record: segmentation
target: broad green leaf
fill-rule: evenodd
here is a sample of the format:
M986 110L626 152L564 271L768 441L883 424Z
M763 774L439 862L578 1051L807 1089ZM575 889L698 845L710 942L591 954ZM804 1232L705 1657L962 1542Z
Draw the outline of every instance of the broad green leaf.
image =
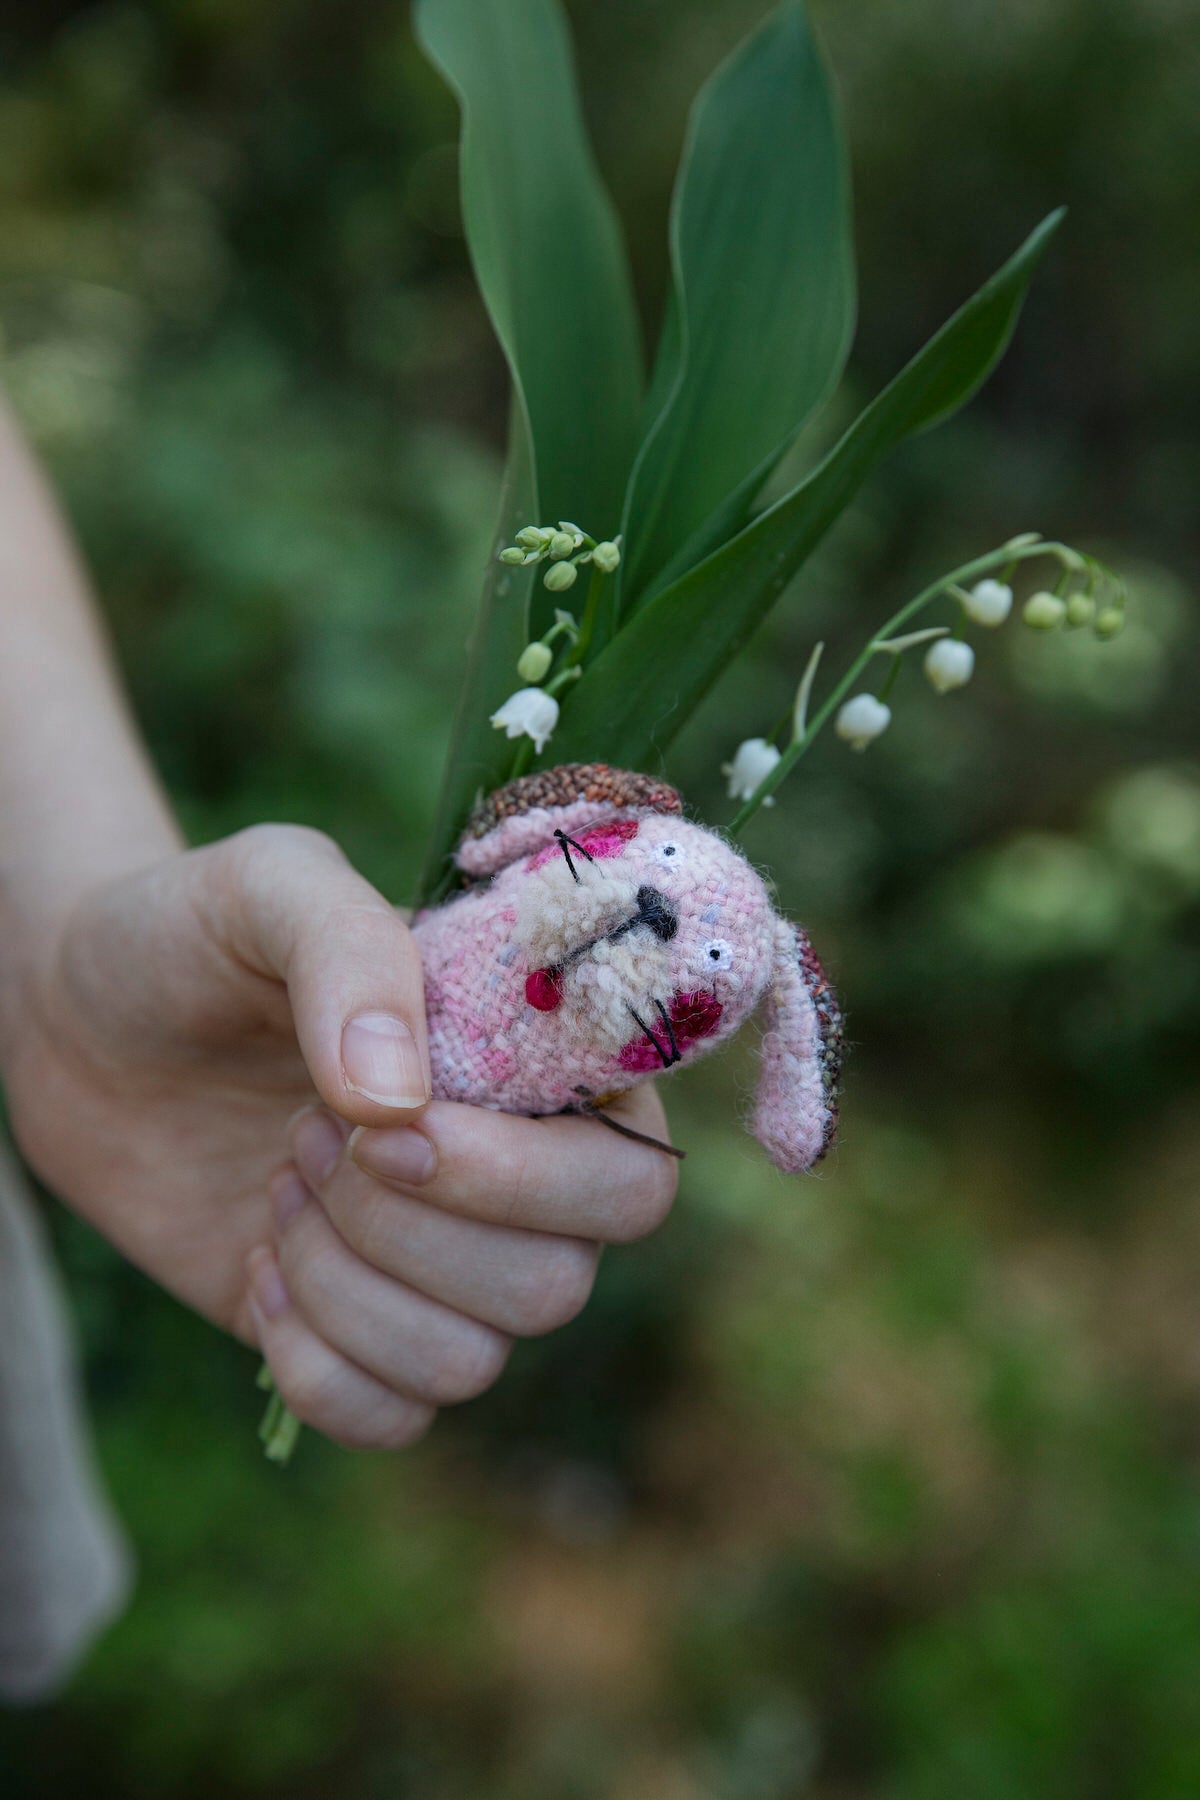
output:
M529 420L538 510L544 520L573 519L598 536L615 534L636 437L642 383L638 328L625 254L615 214L597 173L583 126L566 26L556 0L419 0L414 17L420 43L461 99L462 111L461 174L466 234L477 280Z
M421 876L417 900L425 905L446 888L451 874L450 854L477 794L504 783L513 762L514 745L490 724L490 717L519 684L515 664L527 640L528 598L535 570L501 564L495 554L531 516L534 504L533 470L529 429L518 396L514 393L511 409L508 454L492 556L484 576L483 588L467 653L467 666L460 692L434 825Z
M938 422L966 401L996 364L1011 336L1033 271L1063 214L1048 216L997 274L967 302L860 416L822 463L801 484L703 562L646 602L589 668L565 704L561 725L552 743L554 762L599 757L636 769L652 763L767 614L777 598L880 460L905 438Z
M636 436L641 387L638 331L624 251L612 207L600 183L583 128L566 28L555 0L419 0L414 20L421 45L458 95L462 111L461 176L465 225L476 278L510 369L513 386L509 455L496 549L524 523L568 517L600 535L615 534ZM536 614L535 631L547 624L554 602L527 572L493 563L485 578L421 892L426 899L444 882L449 852L477 790L499 784L511 768L514 746L488 725L489 716L518 683L514 667Z
M625 518L624 611L687 541L738 491L738 524L781 453L836 381L848 350L855 315L849 183L843 140L831 82L798 0L788 0L714 73L693 108L671 207L672 293L646 411L647 432L630 485Z

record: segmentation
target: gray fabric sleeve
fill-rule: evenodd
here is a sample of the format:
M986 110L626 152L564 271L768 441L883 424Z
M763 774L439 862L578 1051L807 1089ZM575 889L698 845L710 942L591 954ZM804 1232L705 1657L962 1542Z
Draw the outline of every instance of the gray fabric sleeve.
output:
M31 1704L52 1697L92 1640L121 1609L131 1586L131 1559L93 1466L63 1298L27 1188L7 1145L0 1139L0 1701Z

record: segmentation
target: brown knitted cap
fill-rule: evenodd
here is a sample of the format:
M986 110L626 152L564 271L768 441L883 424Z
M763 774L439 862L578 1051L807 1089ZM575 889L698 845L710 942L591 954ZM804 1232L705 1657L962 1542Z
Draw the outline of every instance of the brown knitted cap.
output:
M675 790L659 780L643 774L615 769L603 763L568 764L522 776L493 791L476 805L463 834L464 841L481 838L507 820L535 809L564 807L582 800L613 808L634 807L658 813L680 815L683 803Z

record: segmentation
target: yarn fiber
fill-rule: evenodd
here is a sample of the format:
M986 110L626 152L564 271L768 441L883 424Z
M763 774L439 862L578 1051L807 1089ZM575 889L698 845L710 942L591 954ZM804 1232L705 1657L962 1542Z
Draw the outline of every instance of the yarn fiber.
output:
M808 1168L825 1153L836 1125L842 1018L807 936L776 914L763 881L739 851L716 833L684 817L678 793L652 778L596 765L567 765L510 783L480 802L455 855L465 891L418 916L413 926L424 969L434 1095L525 1115L594 1109L640 1081L702 1054L729 1038L764 1003L766 1031L754 1129L775 1162L790 1171Z

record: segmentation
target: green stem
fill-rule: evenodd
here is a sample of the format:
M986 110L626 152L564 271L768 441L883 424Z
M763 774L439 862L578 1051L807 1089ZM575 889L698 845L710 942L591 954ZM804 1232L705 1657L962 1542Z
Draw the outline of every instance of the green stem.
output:
M531 738L523 737L518 745L508 779L515 780L527 772L534 756L534 744Z
M881 703L885 703L893 690L899 675L901 664L903 659L901 654L892 654L891 663L883 682L879 688L876 697Z
M577 637L564 658L560 674L582 665L594 634L605 574L593 562L588 591Z
M801 758L859 678L876 651L874 647L877 640L891 636L954 585L964 587L1000 566L1014 566L1024 561L1048 555L1072 554L1067 546L1054 542L1040 542L1014 548L1008 544L962 565L942 577L905 604L873 635L820 707L802 737L795 740L726 827L727 836L737 836L766 799L778 787Z
M270 1394L259 1430L259 1435L268 1459L284 1465L290 1460L302 1428L301 1423L285 1405L277 1389L268 1366L264 1363L258 1373L257 1386Z

